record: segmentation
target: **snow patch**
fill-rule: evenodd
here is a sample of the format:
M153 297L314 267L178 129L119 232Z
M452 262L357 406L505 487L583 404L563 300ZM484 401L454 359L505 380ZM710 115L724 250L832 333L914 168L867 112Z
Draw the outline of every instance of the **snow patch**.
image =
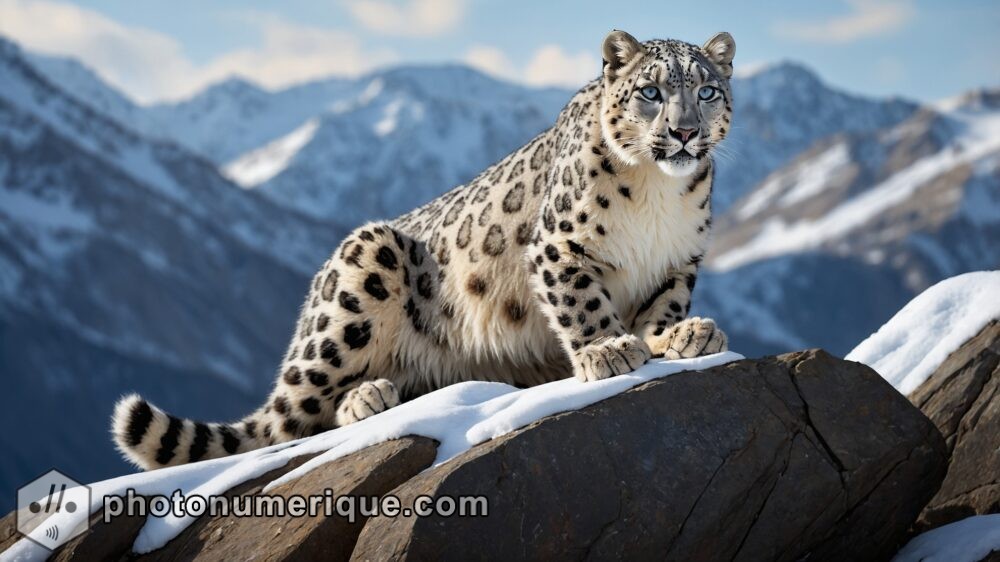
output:
M380 137L384 137L392 133L396 128L399 113L403 106L403 100L397 99L389 103L384 110L383 117L373 127L375 134Z
M380 78L374 78L356 98L344 100L338 100L331 104L330 109L331 113L338 114L350 112L366 106L372 103L379 94L381 94L384 88L384 81Z
M921 385L942 363L948 356L981 331L989 322L1000 319L1000 271L968 273L947 279L929 288L912 300L876 332L851 351L844 359L865 363L873 368L902 394L907 395Z
M298 152L311 141L319 127L320 122L318 118L313 118L286 135L277 139L258 149L252 151L223 166L222 171L225 176L244 188L252 188L271 179L286 169Z
M983 227L1000 223L1000 191L996 187L995 178L1000 170L1000 153L979 161L973 171L973 178L965 185L964 196L960 208L963 216L969 220L974 226Z
M835 175L843 167L850 163L850 156L846 144L838 143L821 155L799 169L796 174L795 185L780 200L782 206L789 206L817 195L821 192L831 177Z
M781 177L768 180L759 188L755 190L739 208L736 212L738 218L745 220L760 212L780 193L784 186Z
M704 357L672 361L653 360L634 372L595 382L582 383L572 377L521 390L506 384L490 382L465 382L440 389L360 422L311 437L233 456L124 476L92 484L91 514L101 508L104 495L120 495L130 488L140 495L164 494L168 496L178 489L184 494L219 495L233 487L284 465L292 458L308 454L321 454L266 486L265 491L304 475L312 469L369 446L408 435L418 435L435 439L440 443L435 465L444 463L479 443L501 436L549 415L582 408L621 393L640 384L680 372L705 369L742 359L740 354L725 352ZM161 547L191 524L194 518L148 518L132 547L136 553L147 553ZM44 560L51 553L30 540L22 539L0 557L15 560ZM69 513L59 513L49 519L59 525Z
M957 522L928 531L910 540L893 558L893 562L977 562L984 559L991 551L1000 551L1000 514L990 514L970 517Z
M850 155L846 143L840 142L829 148L819 155L800 164L790 176L782 176L769 180L749 197L746 203L739 208L737 216L744 220L756 214L765 208L768 203L772 202L773 198L788 186L791 186L778 201L778 206L787 207L818 195L834 176L845 166L850 165Z

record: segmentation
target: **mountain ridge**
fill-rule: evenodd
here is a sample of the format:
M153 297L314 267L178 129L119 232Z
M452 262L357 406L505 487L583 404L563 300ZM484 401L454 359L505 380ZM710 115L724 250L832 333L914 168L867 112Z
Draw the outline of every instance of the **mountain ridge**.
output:
M963 222L965 245L981 239L982 245L1000 235L1000 208L995 187L1000 156L1000 89L982 89L950 104L948 110L926 107L892 128L873 132L843 133L824 139L802 153L791 165L774 172L718 222L718 231L708 265L719 272L764 258L819 249L836 253L864 256L875 264L886 258L876 255L902 251L909 233L926 232L932 237L911 243L911 251L937 262L925 265L937 269L936 273L909 271L923 280L911 284L918 292L935 280L965 271L989 268L1000 261L1000 252L981 252L980 257L963 258L961 264L949 266L941 261L947 245L928 246L953 221ZM887 213L908 214L908 218L886 220ZM980 202L974 206L963 204L971 196Z

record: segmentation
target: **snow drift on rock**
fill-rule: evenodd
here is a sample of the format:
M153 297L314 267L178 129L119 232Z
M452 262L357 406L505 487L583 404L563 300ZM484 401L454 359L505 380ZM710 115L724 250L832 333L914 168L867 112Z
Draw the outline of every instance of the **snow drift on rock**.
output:
M309 454L321 454L269 484L264 490L299 477L317 467L374 444L409 435L425 436L440 442L435 464L441 464L482 442L501 436L549 415L582 408L623 392L637 385L678 372L705 369L741 359L741 355L730 351L705 357L670 361L653 360L632 373L594 382L582 383L572 377L522 390L506 384L490 382L467 382L449 386L357 423L312 437L227 457L125 476L92 484L91 514L101 508L105 495L122 495L130 488L140 495L170 495L178 488L185 495L220 495L231 488L284 465L292 458ZM164 518L148 518L132 549L138 553L147 553L160 548L191 524L195 519L168 516ZM50 552L24 538L0 556L4 560L45 560ZM49 518L53 524L64 524L70 514L62 512Z
M993 514L970 517L954 523L940 527L924 533L909 541L905 547L893 558L893 562L977 562L985 559L990 552L1000 551L1000 514Z
M991 321L1000 319L1000 271L969 273L950 278L931 287L916 297L875 333L850 352L844 359L868 364L903 394L908 394L920 386L949 355L978 333Z

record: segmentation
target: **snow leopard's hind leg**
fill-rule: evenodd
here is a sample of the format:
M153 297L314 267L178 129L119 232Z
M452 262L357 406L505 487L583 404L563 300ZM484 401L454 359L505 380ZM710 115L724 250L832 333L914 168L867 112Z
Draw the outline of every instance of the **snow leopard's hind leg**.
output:
M228 424L205 424L173 417L134 395L120 401L113 420L116 444L129 460L147 469L178 464L227 455L311 435L369 417L399 404L399 393L391 378L398 373L399 340L414 330L426 334L437 281L437 264L424 246L383 223L371 223L351 233L314 278L274 388L265 405L239 422Z

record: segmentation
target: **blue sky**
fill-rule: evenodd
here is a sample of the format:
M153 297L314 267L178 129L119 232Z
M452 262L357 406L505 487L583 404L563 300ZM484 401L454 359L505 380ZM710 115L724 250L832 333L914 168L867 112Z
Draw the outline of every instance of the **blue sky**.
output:
M937 2L910 0L873 0L740 2L704 1L559 2L535 0L177 0L93 0L85 2L42 0L0 0L0 32L36 51L75 56L141 103L184 97L213 82L236 73L273 89L329 75L355 75L381 66L404 63L465 62L501 77L533 85L575 86L598 74L600 41L611 28L625 29L640 39L671 37L700 43L717 31L729 31L737 39L736 71L780 59L803 61L834 86L871 95L897 94L930 102L979 86L1000 84L1000 2L984 0Z

